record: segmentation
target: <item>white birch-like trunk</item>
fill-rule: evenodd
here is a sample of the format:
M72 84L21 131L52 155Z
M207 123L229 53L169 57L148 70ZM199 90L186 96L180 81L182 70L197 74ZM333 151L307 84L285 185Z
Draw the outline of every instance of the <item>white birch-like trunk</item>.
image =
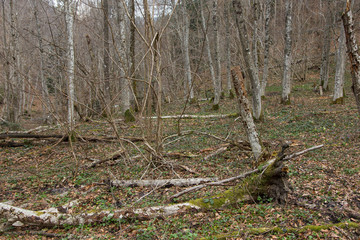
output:
M320 72L320 82L319 86L325 91L329 90L328 89L329 69L330 51L331 35L332 13L330 7L330 0L327 0L327 8L326 19L326 23L324 31L323 43L322 54L322 62Z
M216 75L215 79L214 92L215 92L214 96L213 109L216 110L219 108L220 97L221 93L221 70L220 53L219 55L220 49L220 37L218 32L219 28L217 8L218 8L217 0L213 0L213 5L212 12L213 16L212 17L213 21L214 35L215 49L214 54L214 58L216 70Z
M253 153L256 161L258 161L262 153L262 149L260 141L253 118L252 113L251 115L250 105L248 100L245 86L241 71L238 69L234 68L231 70L234 89L236 94L238 105L242 119L243 124Z
M292 0L287 0L286 3L286 10L285 31L285 39L284 60L284 70L282 82L282 95L281 102L284 104L290 104L291 102L290 98L291 86L291 73L292 51L292 3L293 5Z
M189 94L189 98L190 102L192 102L194 98L193 84L192 79L191 69L190 60L189 47L190 25L189 16L186 7L186 1L184 1L182 6L184 21L184 36L183 41L184 49L184 58L185 56L184 63L185 71L189 92L185 95Z
M345 34L343 24L340 24L341 33L338 42L338 46L336 60L336 68L335 79L334 90L333 101L331 101L335 104L344 104L344 77L345 69L346 51Z
M244 16L242 5L240 0L233 0L233 7L236 14L236 22L239 36L242 49L242 53L245 63L245 67L247 77L249 77L251 84L253 92L252 96L253 112L253 116L256 120L260 120L262 117L262 106L260 90L260 83L257 69L255 69L254 61L250 52L248 36Z
M67 50L66 54L67 64L67 76L68 102L68 119L69 131L72 132L74 127L74 120L75 122L74 111L75 90L74 81L75 73L74 68L75 64L74 49L73 26L74 20L74 0L65 0L64 2L65 12L65 16L67 36Z
M261 97L265 96L265 91L267 83L268 77L269 64L269 60L270 40L270 24L272 9L273 4L273 0L266 0L265 6L266 10L265 15L265 29L264 58L263 72L261 84Z
M213 61L212 58L210 44L208 35L207 30L206 22L204 12L204 7L203 0L200 0L200 9L201 21L205 39L205 45L206 51L208 58L209 69L210 71L212 81L214 88L214 101L215 103L215 98L219 98L221 96L216 96L215 85L216 87L216 78Z

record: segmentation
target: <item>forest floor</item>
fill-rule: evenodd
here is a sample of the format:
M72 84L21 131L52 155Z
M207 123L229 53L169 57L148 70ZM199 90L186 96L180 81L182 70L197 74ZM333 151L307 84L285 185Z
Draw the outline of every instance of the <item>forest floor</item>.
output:
M68 239L194 239L205 237L212 239L228 236L232 239L358 239L360 235L359 228L334 227L301 229L308 225L322 225L343 222L354 222L360 224L358 220L350 218L339 210L345 204L360 213L360 140L359 117L350 88L347 83L345 105L330 105L332 92L327 92L322 96L314 92L312 86L316 79L305 82L295 82L292 95L293 101L291 105L285 106L280 104L281 89L277 83L267 87L267 96L264 100L264 122L256 123L262 139L270 143L270 148L274 151L279 151L282 141L292 141L289 152L295 152L320 144L325 144L323 148L308 153L288 162L290 179L293 189L286 204L280 205L266 199L256 199L251 203L243 203L220 210L192 212L143 221L109 220L101 224L47 228L23 226L13 228L0 234L0 239L45 239L49 238ZM184 189L180 187L163 188L127 187L111 187L103 183L111 179L153 179L211 177L222 179L235 176L252 169L249 152L244 152L234 147L205 161L204 157L221 146L222 142L206 135L193 134L166 139L164 152L181 153L187 157L165 157L168 161L188 167L191 171L163 166L156 166L141 158L133 160L108 161L93 168L85 168L89 158L103 159L119 149L120 142L74 142L71 148L67 142L45 141L15 140L27 144L23 147L11 148L0 148L0 202L9 201L12 205L33 210L39 210L61 206L73 200L80 200L74 211L79 211L124 208L135 208L168 204L168 200L170 196ZM240 121L233 118L222 119L183 119L180 123L181 131L194 130L234 140L247 139ZM234 113L238 110L235 100L222 99L220 111L215 112L211 110L211 104L206 101L187 107L185 113L201 115ZM103 136L114 135L113 130L105 121L83 122L76 127L80 136ZM230 186L204 188L200 191L184 195L175 201L180 202L211 195L229 188ZM117 126L122 136L140 136L141 128L137 122L127 124L120 122ZM183 103L164 104L164 115L173 115L182 113ZM164 120L164 136L177 134L177 119ZM139 154L132 144L123 143L131 155ZM56 128L42 134L61 133L61 129ZM286 231L286 229L298 229L299 231ZM254 228L266 228L255 232ZM275 226L285 231L274 230ZM142 149L140 141L137 145ZM0 218L0 223L6 221Z

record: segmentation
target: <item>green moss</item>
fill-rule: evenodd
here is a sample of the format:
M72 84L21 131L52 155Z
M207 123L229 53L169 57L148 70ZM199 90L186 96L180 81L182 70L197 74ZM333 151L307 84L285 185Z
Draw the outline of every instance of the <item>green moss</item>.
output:
M258 174L256 174L247 178L241 183L235 187L227 190L214 196L206 198L202 198L189 201L190 203L199 207L203 209L217 209L229 205L238 203L242 201L246 201L252 199L250 198L257 199L258 194L264 193L267 181L271 177L269 173L273 170L272 166L269 166L264 173L263 173L260 178Z
M221 234L207 238L201 238L204 239L225 239L243 234L249 233L255 235L265 234L269 232L270 233L277 233L281 234L286 232L287 233L293 233L297 234L306 232L310 230L310 231L319 232L322 230L331 229L329 228L335 227L343 229L347 229L354 228L358 229L360 228L360 224L359 223L349 222L343 222L335 224L315 225L308 225L303 227L297 228L284 228L276 227L270 228L264 227L260 228L256 228L244 229L246 230L240 232L238 231L226 234Z
M133 122L135 121L135 118L130 109L127 109L124 114L124 118L126 123Z
M234 99L235 97L233 90L229 90L229 99Z
M338 98L334 101L333 99L331 103L334 104L340 104L342 105L346 102L344 102L344 97L340 97L342 98Z
M219 110L219 104L215 104L212 106L212 110Z

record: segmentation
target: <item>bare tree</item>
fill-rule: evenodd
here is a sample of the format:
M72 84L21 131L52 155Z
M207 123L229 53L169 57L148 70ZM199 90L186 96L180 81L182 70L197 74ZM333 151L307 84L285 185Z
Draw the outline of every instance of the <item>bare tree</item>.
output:
M334 93L332 102L335 104L344 104L344 78L346 58L346 52L345 35L343 26L341 23L340 28L340 36L338 40L338 46L336 60L335 85L334 83Z
M351 70L352 78L352 88L355 98L358 109L359 115L360 113L360 56L358 52L358 45L357 45L355 33L354 28L354 22L353 15L351 9L351 0L347 0L346 10L342 17L344 26L346 41L347 48L348 50L348 54L350 61Z
M231 2L225 2L224 8L225 28L226 32L225 39L225 52L227 79L227 94L229 94L229 97L232 98L234 97L232 90L231 75L231 49L230 45L231 41L231 37L230 28L231 28L230 23L230 9Z
M74 81L75 73L74 69L75 67L74 45L73 28L75 9L75 4L74 0L64 0L65 19L66 23L67 37L67 50L66 54L67 64L67 80L68 80L67 84L68 94L68 118L69 130L70 132L74 130L74 123L75 119L74 114L75 89Z
M286 4L285 35L285 39L284 60L284 70L282 84L282 95L281 102L284 104L290 104L291 102L290 98L291 86L291 73L292 51L292 7L293 3L292 0L286 0Z
M245 66L246 76L249 77L250 81L253 91L252 96L253 112L253 116L256 120L260 120L262 117L262 106L260 90L260 83L257 69L255 67L254 61L251 53L249 47L249 43L247 30L245 22L242 4L240 0L233 0L233 7L236 14L236 23L240 39L242 54L245 62Z
M213 105L216 109L216 102L219 103L220 97L219 92L216 91L217 81L214 65L211 53L211 48L209 39L208 35L208 31L205 17L204 12L204 4L203 0L200 0L200 13L201 17L202 29L204 33L205 40L205 46L208 58L208 63L212 81L214 90L214 101Z
M194 96L193 83L191 71L190 58L189 47L190 27L189 14L187 10L187 1L185 0L182 5L182 11L184 19L183 43L184 60L185 76L186 74L187 83L189 91L189 98L190 102L194 102Z
M265 96L265 91L267 83L268 78L269 62L269 53L271 41L270 40L270 24L271 16L273 11L272 10L274 2L274 0L266 0L265 6L266 10L265 15L265 29L264 58L263 72L261 84L261 97Z
M320 72L320 81L319 86L323 89L321 90L327 91L328 89L329 69L330 53L331 33L332 17L331 4L331 0L327 0L326 19L325 27L324 32L323 39L322 58L322 62Z
M214 58L216 70L216 74L214 88L215 95L214 98L213 106L213 110L217 110L219 109L219 105L221 93L221 87L222 89L221 82L222 82L221 77L221 70L220 55L219 50L220 52L220 37L218 32L219 28L218 13L218 6L217 1L219 0L213 0L212 17L213 20L214 38L215 45L214 50Z

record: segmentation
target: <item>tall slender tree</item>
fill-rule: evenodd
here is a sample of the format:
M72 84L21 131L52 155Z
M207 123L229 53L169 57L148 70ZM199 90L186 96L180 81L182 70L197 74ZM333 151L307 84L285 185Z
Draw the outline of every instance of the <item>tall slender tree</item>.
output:
M75 116L74 115L75 88L74 80L75 76L75 72L74 70L75 66L74 43L73 29L74 21L75 8L75 4L74 0L64 0L65 20L66 24L67 42L66 54L67 70L67 90L68 113L68 124L69 130L71 133L74 129Z
M245 69L246 75L250 80L253 92L252 93L253 114L254 120L260 120L262 117L262 104L260 90L260 83L257 68L256 70L254 62L249 46L249 42L247 28L245 22L243 9L242 5L241 0L233 0L233 8L235 12L236 16L236 23L240 40L242 53L243 58L245 62Z
M274 0L266 0L265 7L265 27L264 25L265 30L265 34L264 53L264 58L263 73L261 83L261 97L265 96L265 91L267 83L268 78L269 62L269 54L271 41L270 40L270 22L272 14L272 10L274 2Z
M214 50L214 57L216 72L214 88L215 95L214 98L213 106L213 110L215 110L219 109L219 105L222 88L222 86L221 82L222 82L221 76L221 72L220 51L220 38L219 34L218 5L217 0L213 0L212 17L213 20L214 38L215 45Z
M285 29L285 38L284 59L284 70L282 84L282 94L281 103L286 104L290 104L291 102L290 96L291 88L291 74L292 52L292 6L293 4L292 0L286 0L286 8Z
M331 0L326 0L326 11L325 16L326 14L326 20L323 38L322 58L322 62L320 72L320 80L319 87L320 87L325 91L329 90L328 89L329 72L330 54L331 33L332 17L331 4Z

